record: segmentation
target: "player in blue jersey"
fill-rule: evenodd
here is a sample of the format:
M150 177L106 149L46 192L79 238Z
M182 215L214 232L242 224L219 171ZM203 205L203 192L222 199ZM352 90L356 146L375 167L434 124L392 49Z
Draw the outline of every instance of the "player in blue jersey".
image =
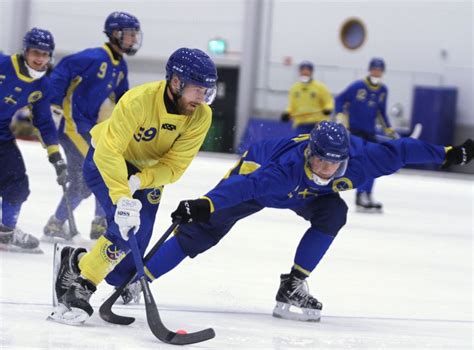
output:
M49 31L37 28L32 28L23 38L23 53L10 56L0 55L0 161L2 168L0 175L0 195L2 199L2 221L0 225L0 243L12 248L17 247L25 250L38 251L39 241L33 236L24 232L17 227L17 222L21 207L29 195L29 184L23 159L10 128L10 124L15 112L27 106L32 109L32 121L34 126L39 129L42 141L47 149L49 160L55 167L59 184L64 185L67 181L67 172L65 163L59 152L57 133L50 111L50 85L49 78L45 76L48 64L52 59L55 46L53 36Z
M369 75L365 78L354 82L336 97L336 106L335 108L336 118L349 128L351 133L371 142L377 142L376 137L376 124L379 123L383 128L385 134L389 137L394 139L399 137L391 125L386 112L386 107L388 91L386 85L382 83L381 79L385 71L385 63L383 59L379 58L373 58L369 63ZM374 212L381 212L382 208L382 204L372 199L372 192L374 184L374 179L370 179L365 183L357 188L356 201L357 209L361 211Z
M91 142L89 132L99 121L99 110L106 99L111 98L115 104L129 88L127 66L123 55L134 55L141 46L141 35L140 24L136 16L123 12L114 12L106 18L104 29L109 41L101 47L89 49L64 57L54 69L51 76L52 86L52 101L55 113L60 118L59 131L59 140L64 149L68 162L68 168L71 183L67 193L72 209L76 208L82 200L88 197L91 193L84 181L82 174L82 166ZM44 229L45 237L59 237L69 239L70 235L66 230L65 222L67 218L66 198L63 196L54 214L50 218ZM105 232L107 225L104 211L96 199L95 216L92 222L90 235L91 239L97 239Z
M470 163L474 154L474 143L471 139L456 147L446 147L429 144L412 138L403 138L378 144L367 142L357 136L349 136L343 125L332 122L322 121L310 134L291 139L274 139L253 144L217 186L200 199L182 201L172 215L173 220L180 220L181 224L175 236L168 240L149 261L146 267L148 278L152 280L158 278L172 269L188 256L192 258L217 244L231 229L236 222L267 207L291 210L308 222L309 227L302 237L295 254L294 263L289 273L281 275L280 286L276 296L277 303L273 316L304 321L319 321L322 304L309 293L305 280L316 267L345 223L348 208L338 192L356 188L369 179L391 174L407 164L436 163L445 166ZM296 307L300 312L291 312L290 306Z

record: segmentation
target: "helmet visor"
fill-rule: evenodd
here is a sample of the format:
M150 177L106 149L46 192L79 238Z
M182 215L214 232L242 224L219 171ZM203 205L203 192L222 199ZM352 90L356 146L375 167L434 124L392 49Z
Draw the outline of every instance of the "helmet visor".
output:
M141 47L142 46L143 34L140 29L130 28L123 28L119 33L119 41L120 47L124 53L131 56L136 54Z

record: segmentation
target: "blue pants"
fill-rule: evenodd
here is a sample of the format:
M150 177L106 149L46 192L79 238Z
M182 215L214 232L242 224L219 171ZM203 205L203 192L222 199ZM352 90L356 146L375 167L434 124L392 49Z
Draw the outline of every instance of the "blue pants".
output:
M15 227L17 222L22 203L24 203L30 194L28 177L26 174L26 170L23 158L17 145L15 139L5 141L0 141L0 164L2 164L2 168L0 172L0 195L2 198L2 223L6 226L11 228Z
M72 141L66 134L60 134L59 139L60 143L64 150L67 160L67 166L70 183L68 190L68 194L72 209L74 209L79 205L82 200L87 198L91 195L91 191L86 184L84 179L82 170L84 161L84 157L83 155ZM62 221L66 220L68 215L66 203L64 195L58 206L55 214L56 218ZM106 216L96 197L96 201L95 216ZM85 140L84 141L90 144L90 134L77 135Z
M358 130L355 130L351 129L351 134L358 136L369 142L373 142L376 143L377 141L375 134L370 133ZM357 193L361 193L365 192L368 193L372 193L373 188L375 180L373 179L368 179L364 184L360 185L357 189Z
M307 270L311 271L315 268L341 228L345 225L348 207L336 192L335 194L317 197L307 205L292 210L298 215L311 223L311 227L305 233L295 255L295 263ZM217 244L230 230L236 222L263 209L263 206L255 201L248 201L233 207L224 209L214 212L211 216L209 223L193 223L180 225L176 237L184 254L192 258Z
M119 229L114 220L116 207L112 202L109 195L109 191L93 159L94 150L91 146L84 162L83 173L85 181L100 203L105 212L108 226L105 237L127 254L130 250L128 242L123 240L120 234ZM136 191L133 197L141 201L142 207L140 214L141 223L140 228L136 234L137 242L140 250L143 256L152 235L155 220L163 188L140 190ZM132 254L128 254L115 268L112 272L107 275L106 280L111 285L118 286L135 270L135 266ZM129 177L139 170L127 163Z

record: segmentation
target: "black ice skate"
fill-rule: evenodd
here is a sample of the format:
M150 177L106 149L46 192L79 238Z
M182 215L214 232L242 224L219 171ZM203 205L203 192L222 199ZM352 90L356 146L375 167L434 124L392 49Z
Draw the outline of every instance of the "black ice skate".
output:
M75 248L67 246L62 246L58 244L55 244L53 262L53 306L57 306L61 298L66 292L75 280L79 277L80 273L78 259L81 254L86 253L86 249L82 248Z
M48 318L49 319L54 321L71 325L78 325L82 324L87 320L88 320L93 313L93 309L89 302L91 296L97 290L94 284L85 278L78 276L72 283L67 291L60 297L58 305Z
M273 311L273 317L302 321L317 322L320 321L322 305L317 299L310 295L307 283L305 279L301 279L290 274L282 274L280 277L280 286L276 296L277 303Z
M96 240L100 237L106 232L107 228L107 222L105 217L96 216L92 222L91 225L90 239L95 240Z
M64 241L69 241L73 239L65 223L65 221L61 221L54 216L56 215L52 215L49 219L46 225L43 230L44 236L42 237L42 241L52 243Z
M357 212L379 213L383 212L382 211L382 204L373 200L370 193L364 192L358 192L356 196L356 202Z
M18 228L10 228L0 223L0 250L10 251L14 252L39 253L44 253L39 247L39 240L35 237L30 234L24 232Z

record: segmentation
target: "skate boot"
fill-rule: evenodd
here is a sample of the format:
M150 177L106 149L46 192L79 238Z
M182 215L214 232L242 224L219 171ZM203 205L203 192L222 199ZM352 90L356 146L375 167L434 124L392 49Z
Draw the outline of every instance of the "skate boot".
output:
M39 244L39 240L35 237L30 234L24 232L18 228L10 228L0 223L0 243L5 250L13 251L26 252L42 253L41 249L38 248Z
M273 317L302 321L319 322L321 316L322 304L317 299L310 295L306 279L301 279L291 274L282 274L280 277L280 286L276 296L277 303L273 311ZM296 309L293 311L290 309Z
M86 249L82 248L75 248L67 246L61 246L56 243L54 252L53 273L53 306L56 306L63 296L68 290L72 284L80 275L79 260L80 255L86 253Z
M92 240L96 240L100 237L106 232L107 228L107 222L105 217L96 216L92 222L91 225L90 239Z
M43 230L44 236L43 241L53 242L64 239L65 240L71 240L72 238L65 224L65 221L61 221L53 215L49 219L46 225Z
M373 201L370 193L364 192L358 192L356 196L356 203L357 211L360 212L371 212L378 213L382 212L382 204L378 202Z
M91 296L96 291L96 287L92 282L80 276L79 275L71 284L67 291L63 294L59 300L59 304L48 318L49 319L61 323L72 325L78 325L82 324L87 320L88 320L93 313L93 309L89 302Z
M121 296L124 305L131 303L132 301L137 304L140 302L142 289L141 286L140 281L135 281L135 282L128 284L121 294Z

